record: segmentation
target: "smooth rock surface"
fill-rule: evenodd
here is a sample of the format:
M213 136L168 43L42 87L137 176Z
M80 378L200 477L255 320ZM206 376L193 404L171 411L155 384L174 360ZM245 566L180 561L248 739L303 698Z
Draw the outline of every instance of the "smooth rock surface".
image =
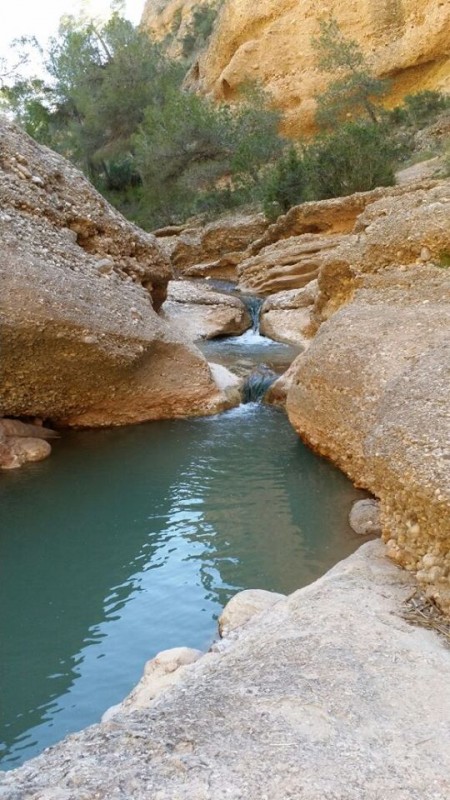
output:
M317 294L317 280L313 280L306 285L304 289L292 290L273 294L266 299L262 305L260 317L260 330L262 334L278 341L298 345L305 349L309 346L312 326L311 313Z
M149 420L217 412L228 403L215 384L206 360L192 344L174 331L155 313L165 298L167 283L171 275L170 266L155 237L138 229L115 211L74 167L3 119L0 123L0 239L2 244L0 262L1 299L0 332L3 353L0 365L0 416L39 417L63 425L95 426L124 424ZM39 183L26 176L40 177Z
M180 680L147 708L131 713L119 713L109 722L74 735L17 770L0 777L1 800L93 800L97 798L151 800L285 800L290 797L307 800L447 800L450 792L449 706L450 700L450 651L436 633L409 625L402 617L403 603L415 589L413 578L386 559L381 541L367 544L315 583L280 601L231 634L211 652L187 668Z
M220 616L218 621L219 633L221 637L225 637L232 631L244 625L248 622L256 615L270 608L277 602L286 598L285 595L264 590L252 589L240 591L227 603Z
M238 297L214 291L203 282L178 280L169 282L167 299L162 308L162 317L176 330L193 341L228 335L239 335L245 332L251 325L251 320L248 312L243 302Z

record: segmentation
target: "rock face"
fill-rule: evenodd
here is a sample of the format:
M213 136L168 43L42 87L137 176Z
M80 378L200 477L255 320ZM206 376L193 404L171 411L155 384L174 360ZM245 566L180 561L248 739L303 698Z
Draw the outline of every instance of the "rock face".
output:
M401 617L405 599L415 590L412 577L385 559L381 542L369 543L317 582L280 601L233 632L211 652L184 668L179 681L139 710L122 710L108 722L74 735L17 770L0 777L1 800L79 800L98 797L160 798L166 800L207 800L281 798L367 800L447 800L450 790L450 765L448 707L450 700L450 652L436 633L412 626ZM167 654L174 667L179 662Z
M224 399L215 384L205 359L154 313L164 300L171 269L155 238L125 221L90 185L79 172L60 157L36 143L4 119L0 123L0 234L2 245L0 262L2 359L0 369L0 415L41 417L63 425L113 425L167 417L213 412L222 406Z
M171 325L193 341L228 335L239 335L246 331L251 325L251 320L248 312L243 302L237 297L211 290L206 284L190 281L170 281L168 289L168 296L162 308L162 315Z
M206 277L233 281L237 280L236 266L242 258L244 252L255 240L259 240L269 226L264 214L258 214L240 214L228 215L206 225L183 227L179 229L167 228L155 232L161 247L170 259L175 275L189 277Z
M399 103L405 95L425 89L450 90L450 62L448 32L450 28L450 7L439 0L388 0L375 4L362 0L347 4L333 0L261 0L257 3L247 0L225 0L208 48L194 67L192 83L221 99L234 100L242 84L257 80L272 93L275 105L284 112L286 131L293 135L312 129L315 109L314 97L324 89L331 77L318 70L312 39L318 33L319 19L334 16L344 35L357 41L377 76L392 78L391 104Z
M448 389L450 382L450 277L444 255L450 251L450 181L429 188L414 190L402 196L393 195L368 205L357 221L354 230L323 261L318 280L319 290L314 310L318 332L307 352L296 359L294 376L287 398L288 416L301 437L315 449L337 463L358 485L368 488L381 502L381 523L389 554L405 567L416 572L428 595L450 612L450 483Z

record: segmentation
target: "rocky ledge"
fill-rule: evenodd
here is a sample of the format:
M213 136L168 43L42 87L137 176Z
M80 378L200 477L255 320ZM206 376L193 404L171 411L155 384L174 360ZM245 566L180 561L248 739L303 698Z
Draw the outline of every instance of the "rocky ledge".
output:
M387 560L381 542L367 544L315 583L285 598L275 595L276 604L244 601L244 610L239 609L239 596L233 601L238 627L232 625L231 610L226 616L228 636L203 657L187 649L165 652L148 665L142 683L109 720L72 736L19 769L0 777L0 800L93 800L99 798L173 800L264 800L325 800L447 800L450 792L450 766L448 706L450 702L450 649L435 632L410 625L404 618L406 601L416 589L412 577Z

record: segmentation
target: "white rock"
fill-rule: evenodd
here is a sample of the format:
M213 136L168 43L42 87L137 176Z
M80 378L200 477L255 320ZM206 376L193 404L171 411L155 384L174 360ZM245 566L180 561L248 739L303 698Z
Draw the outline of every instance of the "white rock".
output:
M219 618L219 633L221 637L225 637L232 631L246 624L255 616L266 610L285 598L285 595L264 590L244 590L235 595L227 604Z
M365 499L356 502L351 509L349 517L349 523L352 529L357 533L361 535L381 535L381 527L380 518L379 501L374 499Z

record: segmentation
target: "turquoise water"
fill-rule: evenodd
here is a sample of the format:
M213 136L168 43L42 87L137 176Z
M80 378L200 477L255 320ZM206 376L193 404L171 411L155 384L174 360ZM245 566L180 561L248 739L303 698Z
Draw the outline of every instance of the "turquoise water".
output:
M55 442L51 459L0 476L1 521L0 526L1 680L0 739L3 743L2 769L12 768L70 732L97 721L106 708L122 699L140 677L145 661L162 649L183 645L207 649L216 634L216 619L226 601L239 589L256 587L288 593L313 580L361 543L345 521L351 504L360 495L340 473L303 447L281 411L252 403L214 418L163 422L107 431L69 432Z

